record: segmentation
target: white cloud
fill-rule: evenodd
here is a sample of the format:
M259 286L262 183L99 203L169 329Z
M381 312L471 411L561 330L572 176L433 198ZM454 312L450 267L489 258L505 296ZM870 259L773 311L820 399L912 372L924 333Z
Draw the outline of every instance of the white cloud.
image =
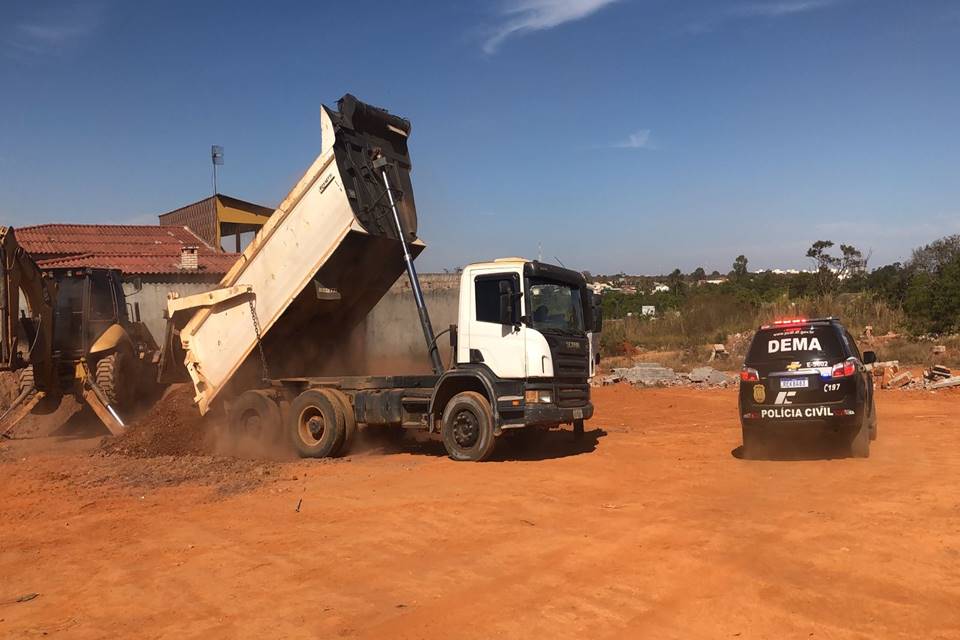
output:
M808 12L824 8L837 3L838 0L782 0L773 2L753 3L739 7L736 12L741 15L750 16L773 17L779 17Z
M508 37L530 32L550 29L560 25L585 18L617 0L510 0L501 12L505 22L495 28L483 44L483 51L492 55Z
M41 55L61 51L92 35L101 26L102 6L98 3L86 3L67 9L34 16L14 25L5 43L10 51L19 55Z
M755 19L785 19L789 17L819 10L827 9L840 4L847 0L766 0L739 4L729 8L703 12L689 20L682 30L683 33L695 35L712 32L724 25L736 20Z
M651 129L641 129L631 134L625 139L612 145L614 148L635 149L654 149L656 148L651 139Z

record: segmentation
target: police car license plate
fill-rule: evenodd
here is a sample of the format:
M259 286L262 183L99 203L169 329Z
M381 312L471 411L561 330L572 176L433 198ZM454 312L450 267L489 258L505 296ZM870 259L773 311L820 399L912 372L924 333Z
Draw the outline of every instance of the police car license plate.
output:
M780 383L780 389L795 389L808 388L809 382L806 377L789 377L787 378L781 378Z

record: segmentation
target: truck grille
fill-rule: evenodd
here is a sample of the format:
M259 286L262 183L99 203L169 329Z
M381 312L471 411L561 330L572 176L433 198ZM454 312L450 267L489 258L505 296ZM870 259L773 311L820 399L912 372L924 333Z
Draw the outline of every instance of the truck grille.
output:
M554 377L562 379L570 379L584 382L589 376L589 351L586 337L563 337L550 335L546 338L550 348L554 366Z

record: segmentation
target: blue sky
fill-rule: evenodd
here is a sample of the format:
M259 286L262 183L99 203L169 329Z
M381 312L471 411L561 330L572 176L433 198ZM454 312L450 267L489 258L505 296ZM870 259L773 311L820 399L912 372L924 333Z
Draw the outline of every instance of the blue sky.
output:
M729 269L735 255L746 254L752 268L805 266L804 251L817 238L849 243L871 252L874 266L906 258L914 246L960 230L960 2L949 0L507 0L488 2L124 2L120 0L0 2L0 224L25 225L47 222L155 223L155 214L204 197L210 192L209 145L225 146L221 192L275 206L319 152L319 107L348 91L414 121L411 143L421 236L428 244L419 268L430 271L503 255L558 257L567 266L599 273Z

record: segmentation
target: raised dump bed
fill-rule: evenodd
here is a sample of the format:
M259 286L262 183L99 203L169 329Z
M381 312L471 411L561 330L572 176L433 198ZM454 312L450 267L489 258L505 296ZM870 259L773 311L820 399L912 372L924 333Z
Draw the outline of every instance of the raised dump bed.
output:
M255 386L258 379L295 374L322 373L319 367L342 354L351 331L372 309L404 271L403 253L382 172L385 167L410 253L418 254L424 246L417 239L417 218L409 174L411 166L407 146L410 122L361 102L348 94L338 101L337 111L324 106L321 111L322 151L214 291L172 301L161 379L168 382L182 376L182 362L196 389L196 401L202 414L232 381L240 388Z

